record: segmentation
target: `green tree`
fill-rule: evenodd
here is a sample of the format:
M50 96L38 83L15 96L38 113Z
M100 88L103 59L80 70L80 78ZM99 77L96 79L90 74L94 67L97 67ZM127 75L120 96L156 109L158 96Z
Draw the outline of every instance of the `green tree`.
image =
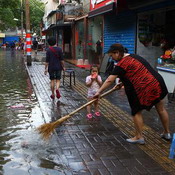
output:
M0 30L3 31L4 31L10 28L17 27L21 28L21 12L23 11L24 16L24 20L23 25L24 23L24 30L25 28L25 0L0 0ZM37 33L39 32L40 26L41 21L44 14L44 4L38 0L30 0L30 17L31 31ZM14 18L18 19L18 21L15 21ZM21 7L21 2L23 2L22 5Z
M42 17L44 16L44 4L41 2L37 0L30 0L30 18L31 30L34 34L35 33L39 34L40 29L40 25L42 21Z
M0 0L0 30L4 31L5 30L9 28L15 27L16 26L16 22L14 21L16 10L20 5L20 0Z

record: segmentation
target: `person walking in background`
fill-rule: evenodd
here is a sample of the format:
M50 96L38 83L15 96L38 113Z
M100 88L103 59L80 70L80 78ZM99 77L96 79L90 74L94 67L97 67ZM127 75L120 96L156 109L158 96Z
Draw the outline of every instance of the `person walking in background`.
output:
M102 84L102 80L100 75L98 75L98 67L96 66L92 66L90 70L90 75L86 77L86 85L88 88L88 96L87 94L88 101L92 100L93 98L93 97L99 89ZM98 105L98 101L95 101L94 104L95 111L95 115L96 117L100 117L100 114ZM91 105L88 105L87 108L87 113L88 111L87 117L88 119L92 119L93 116L91 112Z
M171 140L171 136L169 128L169 117L167 112L164 106L163 99L168 94L167 88L163 79L159 73L155 71L145 59L137 55L133 54L125 53L124 47L120 44L113 44L108 51L109 55L115 60L119 62L115 67L112 73L106 80L102 86L95 95L94 98L100 96L101 92L110 86L118 76L125 87L125 91L130 105L134 123L135 129L135 137L127 139L127 142L133 143L144 144L145 142L144 138L142 134L143 126L142 109L150 110L154 105L158 113L164 129L163 134L162 132L161 137L167 140Z
M13 40L10 44L11 50L14 51L15 49L15 42Z
M20 48L23 52L24 48L24 42L22 38L20 45Z
M37 42L36 38L34 38L33 43L33 50L35 51L35 55L37 55L38 45L38 40Z
M61 48L57 47L56 44L56 39L53 37L52 37L47 40L47 41L50 47L47 49L46 54L45 72L45 76L49 71L49 74L51 82L50 81L51 91L52 93L50 97L53 99L55 98L55 85L56 87L56 97L59 99L61 97L59 89L60 85L61 75L62 70L64 71L65 69L63 57L63 54Z

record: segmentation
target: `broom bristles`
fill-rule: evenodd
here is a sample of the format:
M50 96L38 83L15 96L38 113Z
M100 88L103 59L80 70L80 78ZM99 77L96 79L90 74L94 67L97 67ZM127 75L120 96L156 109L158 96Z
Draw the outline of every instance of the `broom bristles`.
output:
M39 133L40 134L41 134L43 139L46 140L48 140L51 135L56 127L59 125L60 125L66 120L71 117L69 116L69 114L68 116L65 116L56 121L52 123L46 123L37 128L37 130Z
M67 115L52 123L47 123L42 125L38 128L37 129L42 136L45 140L49 139L50 136L56 127L72 116L74 114L87 106L97 100L98 99L94 99L90 101L79 108L72 112L68 115ZM101 95L101 98L109 94L115 90L119 89L121 88L123 84L121 83L119 84L114 88L108 91Z

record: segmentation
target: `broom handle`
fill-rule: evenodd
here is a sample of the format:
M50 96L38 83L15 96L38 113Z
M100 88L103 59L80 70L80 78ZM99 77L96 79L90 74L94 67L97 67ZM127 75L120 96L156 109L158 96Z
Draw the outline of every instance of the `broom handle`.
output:
M75 110L69 114L69 116L73 115L77 112L91 104L97 100L99 99L97 98L96 98L92 100L83 105ZM119 84L118 84L116 88L113 88L102 94L100 97L101 98L107 95L120 88L123 84L121 83Z
M75 114L77 112L89 105L96 101L97 100L99 99L96 98L92 100L83 105L75 110L69 114L63 117L62 117L56 121L54 122L55 126L60 125L60 123L61 123L70 118L71 118L71 116ZM111 93L116 90L120 89L120 88L123 84L124 83L119 83L121 84L118 84L116 88L113 88L106 92L101 95L100 98L101 98Z

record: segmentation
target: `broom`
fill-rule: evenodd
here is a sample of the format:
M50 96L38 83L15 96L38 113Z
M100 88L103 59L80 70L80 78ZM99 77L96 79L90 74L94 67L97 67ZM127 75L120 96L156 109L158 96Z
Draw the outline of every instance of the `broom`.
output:
M55 128L62 124L62 123L68 119L77 112L91 104L97 100L97 98L96 98L92 100L83 105L75 110L69 114L63 117L62 117L54 122L50 123L48 123L44 124L37 128L37 129L39 133L40 134L41 134L43 139L47 140L53 132ZM100 98L101 98L111 93L116 90L120 89L123 85L121 82L120 84L119 84L113 88L106 92L101 95Z

